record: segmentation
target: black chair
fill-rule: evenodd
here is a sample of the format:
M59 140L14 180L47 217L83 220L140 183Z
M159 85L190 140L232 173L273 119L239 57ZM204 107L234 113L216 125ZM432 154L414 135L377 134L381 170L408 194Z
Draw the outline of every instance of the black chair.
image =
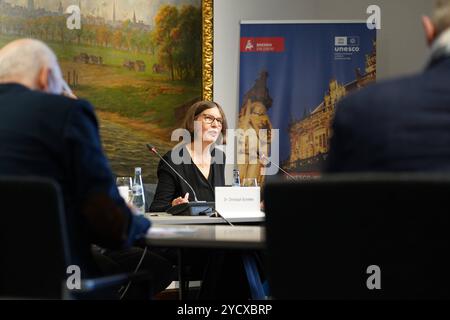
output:
M364 175L342 175L325 177L316 181L304 182L274 182L265 187L265 200L267 227L269 281L273 297L279 299L450 299L450 263L448 258L450 250L450 175L396 174L368 174ZM368 268L376 265L380 272ZM381 290L372 287L380 283Z
M150 207L154 199L154 198L156 191L157 184L144 184L144 188L145 204L145 208L146 212L149 212Z
M67 225L59 186L51 180L40 178L0 177L1 220L0 243L0 298L39 299L80 299L115 298L115 294L111 293L111 289L120 287L132 279L136 281L148 279L147 274L119 274L107 277L91 279L82 278L81 290L68 290L66 284L68 276L66 269L71 263L77 253L73 252L70 245L69 232L70 224Z

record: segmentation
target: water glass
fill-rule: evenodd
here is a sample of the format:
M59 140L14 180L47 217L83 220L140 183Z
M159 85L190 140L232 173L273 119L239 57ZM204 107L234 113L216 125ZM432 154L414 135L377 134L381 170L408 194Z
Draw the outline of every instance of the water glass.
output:
M117 177L116 182L116 184L118 188L119 193L126 203L131 203L133 194L132 189L132 178L130 177Z
M243 181L242 182L241 186L244 187L256 187L258 186L257 181L257 179L255 178L245 178L241 180Z

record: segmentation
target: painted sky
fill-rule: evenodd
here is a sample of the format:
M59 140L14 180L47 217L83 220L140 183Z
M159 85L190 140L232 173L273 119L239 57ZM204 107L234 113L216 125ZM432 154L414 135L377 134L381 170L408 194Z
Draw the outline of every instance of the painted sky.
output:
M153 18L159 7L163 4L169 4L180 5L191 4L199 7L201 4L201 0L34 0L36 8L45 8L48 10L56 11L59 6L60 1L66 9L69 5L81 3L82 14L93 14L104 18L108 20L112 20L112 15L114 2L116 2L116 19L121 20L132 19L134 10L136 14L136 18L138 21L143 20L145 24L153 25ZM14 5L27 6L28 0L8 0L4 1Z

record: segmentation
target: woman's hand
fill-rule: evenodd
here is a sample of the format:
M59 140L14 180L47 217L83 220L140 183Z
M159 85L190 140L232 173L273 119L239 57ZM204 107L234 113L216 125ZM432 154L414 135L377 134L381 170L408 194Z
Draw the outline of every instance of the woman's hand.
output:
M174 206L185 203L189 203L189 193L186 193L184 197L185 198L179 197L177 198L172 201L172 206Z

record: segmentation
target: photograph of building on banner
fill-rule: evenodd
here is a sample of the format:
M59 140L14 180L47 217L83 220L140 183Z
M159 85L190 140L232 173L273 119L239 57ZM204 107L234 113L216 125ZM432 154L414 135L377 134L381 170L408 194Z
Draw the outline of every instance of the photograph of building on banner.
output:
M35 38L46 42L57 54L65 79L77 97L89 100L95 107L99 121L103 146L111 164L114 173L118 176L132 176L136 167L142 167L143 179L148 183L156 183L157 158L150 155L144 146L148 143L155 145L163 155L177 143L171 141L171 132L179 127L188 107L197 101L202 100L203 84L202 47L203 9L206 4L212 5L212 0L51 0L0 0L0 47L17 38Z
M264 183L267 164L271 162L292 175L306 178L319 176L327 158L333 117L338 103L342 98L354 91L371 84L376 81L376 30L368 29L366 23L346 22L289 23L277 22L247 22L241 23L239 115L239 128L243 130L238 141L238 155L241 178L257 178L260 184ZM254 129L259 143L250 143L248 129ZM272 133L275 128L279 130L276 141ZM279 171L280 176L286 174Z

